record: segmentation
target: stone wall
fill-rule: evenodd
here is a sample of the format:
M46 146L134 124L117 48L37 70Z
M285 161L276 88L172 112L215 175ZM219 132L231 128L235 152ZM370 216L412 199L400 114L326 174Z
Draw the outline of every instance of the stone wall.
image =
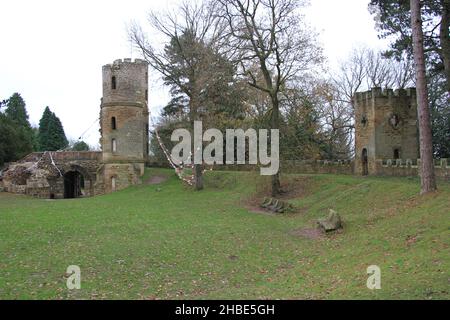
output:
M376 164L376 175L381 176L390 176L411 177L420 175L420 159L416 160L389 159L386 160L377 159ZM446 181L450 181L450 172L449 159L435 159L434 162L435 166L434 168L437 179Z
M354 161L303 160L286 160L281 162L281 172L285 173L302 174L340 174L351 175L355 174L354 169ZM377 176L419 177L420 160L415 160L389 159L385 160L377 159L375 162L374 170L370 175ZM439 180L450 181L450 159L439 159L435 161L435 172L436 176ZM257 166L253 165L216 165L213 170L224 171L255 171L259 170ZM147 166L165 168L170 168L169 163L149 162Z
M84 196L95 196L93 195L104 193L103 178L103 172L101 162L101 152L41 152L31 153L19 161L8 165L8 166L2 173L0 185L4 191L15 193L27 194L35 197L44 198L52 198L57 199L64 198L65 192L65 184L66 174L70 172L77 172L83 177L84 183Z
M349 175L353 174L353 161L338 161L316 160L283 160L280 165L282 173L314 174L349 174ZM254 171L259 170L259 167L255 165L238 165L218 165L214 166L214 170L225 171ZM148 162L147 165L151 167L170 168L170 166L167 162L163 163L159 162Z
M145 112L142 107L122 106L117 106L113 107L103 107L101 119L102 135L101 141L103 153L103 162L110 163L124 161L137 161L144 162L145 154L143 146L146 137L144 133L146 125L145 116ZM111 120L113 116L115 119L116 125L116 129L111 129ZM112 140L115 139L116 147L116 152L112 151Z
M353 174L353 162L348 160L346 161L342 160L340 161L318 160L288 160L282 161L281 166L284 173L294 173L317 174L346 174L350 175Z
M126 188L132 185L136 185L141 183L141 177L144 172L144 164L138 163L126 163L122 164L118 163L112 164L104 164L104 188L106 193L112 192Z

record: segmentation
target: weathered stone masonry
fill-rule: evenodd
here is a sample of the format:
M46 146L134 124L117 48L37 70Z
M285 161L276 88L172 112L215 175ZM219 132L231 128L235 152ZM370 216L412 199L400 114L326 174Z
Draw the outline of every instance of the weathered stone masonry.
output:
M103 66L103 94L100 117L101 121L101 141L104 169L105 192L110 192L121 189L140 182L140 177L144 172L144 168L148 153L148 120L149 115L147 102L148 96L148 66L145 61L137 59L133 62L129 59L117 60L112 64Z
M355 173L364 175L371 174L376 174L376 160L381 159L407 159L416 160L419 156L416 94L415 89L401 90L388 90L382 91L381 88L373 88L371 91L359 93L354 96L355 116Z
M101 152L69 152L40 152L32 153L19 161L10 165L8 169L2 174L2 188L7 192L26 194L41 198L53 198L57 199L84 196L92 196L103 193L103 186L101 156ZM78 190L82 194L76 194ZM77 173L79 176L72 176Z
M0 190L16 193L21 193L43 198L72 198L84 196L91 196L116 191L140 183L148 153L148 126L149 116L147 100L148 96L148 64L143 60L123 59L104 66L102 70L103 80L103 94L100 111L101 152L69 152L65 151L55 152L32 153L20 161L11 164L0 174Z

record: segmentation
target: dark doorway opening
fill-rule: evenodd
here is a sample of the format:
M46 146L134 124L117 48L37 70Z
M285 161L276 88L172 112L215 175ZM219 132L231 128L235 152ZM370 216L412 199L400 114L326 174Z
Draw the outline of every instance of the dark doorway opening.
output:
M367 176L368 174L368 156L367 149L364 148L362 151L362 174L363 176Z
M400 150L398 149L394 149L394 158L395 160L400 159Z
M77 198L83 196L84 182L84 178L82 174L77 171L68 171L64 176L64 198Z

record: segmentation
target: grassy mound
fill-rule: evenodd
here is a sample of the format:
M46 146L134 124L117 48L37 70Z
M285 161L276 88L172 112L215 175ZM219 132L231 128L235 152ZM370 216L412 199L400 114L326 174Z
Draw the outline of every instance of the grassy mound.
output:
M0 298L93 299L197 299L216 298L353 299L358 298L449 299L450 184L442 184L438 193L425 197L418 196L418 181L402 178L365 178L331 175L290 176L285 178L296 190L289 190L285 199L300 209L297 213L273 216L250 212L246 207L247 199L264 194L265 179L253 173L233 172L211 172L206 175L206 189L201 192L193 191L179 182L171 170L150 169L143 181L155 176L169 176L161 184L145 184L107 195L92 198L68 200L42 200L0 192ZM313 228L316 220L327 215L330 207L340 213L344 221L344 232L325 236L310 237L297 230ZM81 269L81 290L69 291L66 287L66 270L69 265L78 265ZM370 291L366 288L367 268L370 264L381 267L381 290Z

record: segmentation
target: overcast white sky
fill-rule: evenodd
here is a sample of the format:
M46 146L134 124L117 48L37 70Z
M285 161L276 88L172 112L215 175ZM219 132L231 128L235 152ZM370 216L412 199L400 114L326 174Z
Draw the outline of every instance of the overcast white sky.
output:
M116 59L131 57L131 47L127 38L126 25L133 19L146 26L146 14L151 10L165 10L174 6L179 1L175 0L144 1L140 0L119 1L115 0L82 0L72 1L50 0L15 0L0 2L0 100L6 99L15 92L19 92L25 100L31 123L37 125L45 107L49 106L60 118L69 139L76 139L98 118L101 94L101 66ZM331 67L346 56L353 46L364 44L374 47L382 47L383 42L377 39L373 19L367 11L368 0L311 0L311 5L305 12L307 18L320 35L320 42L324 48ZM167 91L158 80L158 75L150 70L149 105L154 116L168 100ZM84 140L93 145L98 145L99 135L99 127L97 123L84 135ZM133 59L138 56L134 52Z

